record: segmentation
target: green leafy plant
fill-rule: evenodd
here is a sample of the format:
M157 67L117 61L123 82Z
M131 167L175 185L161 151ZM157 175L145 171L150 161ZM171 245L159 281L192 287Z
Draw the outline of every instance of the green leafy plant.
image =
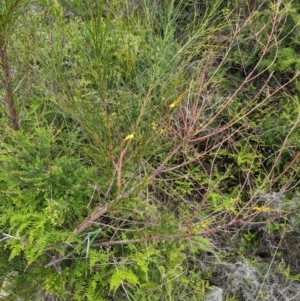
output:
M297 42L290 49L288 41L297 37L295 4L285 4L274 1L258 2L247 6L239 1L239 8L226 1L124 1L51 1L36 4L22 18L17 19L7 47L11 64L17 70L13 86L19 105L19 131L11 131L8 126L1 128L0 173L0 209L1 249L5 273L16 269L21 277L16 277L16 291L32 298L47 294L58 300L150 300L198 300L204 298L212 273L196 267L203 258L210 257L225 260L238 253L228 254L225 249L234 234L237 244L252 252L256 247L257 232L246 231L258 221L270 225L285 214L284 210L272 208L277 198L264 199L264 195L275 189L280 196L289 190L293 193L298 182L299 143L298 134L300 115L297 88L298 74L295 53ZM25 290L24 280L32 279L32 288ZM278 79L278 74L286 71L286 77Z

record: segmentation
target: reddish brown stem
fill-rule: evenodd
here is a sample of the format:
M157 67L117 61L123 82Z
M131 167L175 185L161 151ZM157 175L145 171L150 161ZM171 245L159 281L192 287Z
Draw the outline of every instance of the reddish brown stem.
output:
M10 75L10 71L8 59L6 45L2 46L0 51L1 61L3 76L3 80L5 88L6 94L6 101L9 111L9 116L12 127L15 131L19 131L19 125L13 96L12 85Z
M107 212L107 206L103 207L99 207L94 210L92 214L85 219L81 224L77 226L73 232L74 234L78 234L80 233L90 226L93 222L99 218Z
M300 152L298 152L293 159L285 168L277 178L276 176L276 179L271 182L267 190L267 192L271 190L272 186L279 180L280 180L280 178L286 174L288 170L292 168L295 163L297 163L297 161L300 157Z
M244 221L244 219L243 218L236 220L236 219L231 221L230 223L215 227L215 228L204 230L200 232L194 233L175 234L173 235L164 235L152 236L135 239L113 241L97 242L93 244L92 245L92 246L97 247L105 247L115 245L120 245L136 243L151 242L156 241L182 239L186 239L195 237L200 236L204 236L213 233L215 233L221 230L240 223Z

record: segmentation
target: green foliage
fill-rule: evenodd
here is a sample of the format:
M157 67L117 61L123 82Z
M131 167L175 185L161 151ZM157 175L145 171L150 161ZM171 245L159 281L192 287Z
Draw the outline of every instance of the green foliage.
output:
M47 206L51 213L51 206L58 206L63 211L71 210L74 218L82 214L82 210L87 204L86 196L91 194L93 181L96 174L94 167L83 166L88 163L88 158L84 157L80 158L80 149L75 150L78 145L78 137L79 133L72 133L59 137L60 133L55 133L53 129L37 128L33 134L29 135L20 131L15 134L11 134L9 140L2 144L1 157L2 166L1 179L2 192L4 196L1 201L11 203L18 208L26 210L30 209L35 211L42 212ZM71 217L66 217L65 222ZM61 146L65 146L62 150Z
M257 238L255 233L251 233L249 230L248 232L244 233L241 240L241 244L240 249L243 253L244 249L247 253L247 251L252 251L256 249L258 245L258 243Z
M1 47L3 47L3 41L7 42L7 40L14 28L17 22L17 19L28 10L28 8L35 2L32 0L24 0L20 1L14 0L3 0L0 5L0 39Z
M110 290L116 291L124 281L128 282L128 285L135 285L139 284L138 278L137 277L131 270L119 269L112 275L110 282Z
M71 243L70 234L65 227L74 227L82 217L82 213L89 211L88 206L90 199L92 191L92 185L95 181L96 172L93 167L84 166L83 163L88 163L87 158L80 155L78 145L78 133L71 133L62 135L60 131L56 132L53 128L37 128L29 135L22 131L11 133L6 141L2 143L1 154L1 174L0 178L1 192L1 226L10 239L5 239L5 248L10 250L9 261L23 254L29 267L39 256L44 255L48 246L67 241Z
M205 257L219 259L219 249L225 259L237 253L243 256L256 250L258 237L255 231L245 231L244 226L256 221L267 224L271 233L280 229L275 228L277 216L285 214L284 210L273 209L269 203L262 204L261 195L274 189L293 193L298 182L299 122L298 43L298 4L272 1L257 1L248 6L244 2L216 1L124 1L87 0L61 1L47 0L28 8L31 1L23 1L24 6L15 12L7 48L14 74L12 80L20 126L20 131L9 131L5 114L1 115L0 176L0 251L3 255L0 264L4 271L17 270L16 291L32 298L45 293L59 300L203 300L213 273L205 261ZM7 30L4 23L14 1L1 3L0 25ZM235 233L236 250L230 255L223 247L231 244L231 233ZM26 291L23 279L32 280L32 286Z

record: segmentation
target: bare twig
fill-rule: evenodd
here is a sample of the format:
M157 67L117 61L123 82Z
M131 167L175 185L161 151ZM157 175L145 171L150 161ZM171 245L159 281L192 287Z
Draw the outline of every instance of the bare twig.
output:
M102 216L107 212L108 206L103 206L105 207L97 207L90 216L87 217L81 224L77 226L73 232L74 234L78 234L85 230L87 228L96 220Z
M16 131L20 130L19 129L19 125L17 116L16 111L14 99L13 95L11 79L10 74L10 69L7 52L6 44L4 41L0 41L0 50L1 64L3 76L3 80L5 88L6 94L6 101L9 111L9 117L11 122L12 128Z
M136 243L149 242L168 240L185 239L191 238L199 236L204 236L209 234L218 232L221 230L240 223L243 222L243 219L237 219L239 220L234 219L229 223L215 227L215 228L205 230L200 232L194 233L175 234L173 235L165 235L151 236L143 238L124 240L114 241L110 241L94 243L92 246L97 247L104 247L115 245L120 245Z

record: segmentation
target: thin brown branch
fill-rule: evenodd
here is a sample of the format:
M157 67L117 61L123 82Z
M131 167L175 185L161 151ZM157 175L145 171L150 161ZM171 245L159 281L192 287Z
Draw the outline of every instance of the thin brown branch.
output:
M103 207L99 207L93 211L93 213L84 220L81 224L77 226L73 232L74 234L78 234L85 230L87 228L96 220L106 213L108 208L109 207L105 206Z
M300 157L300 152L298 152L293 159L285 168L280 174L280 175L275 178L270 184L267 190L267 192L270 191L273 185L289 171L287 170L290 170Z
M244 219L240 219L236 220L237 219L233 220L229 223L206 230L200 232L192 233L177 234L171 235L165 235L151 236L142 238L125 240L113 241L100 242L92 244L92 246L97 247L105 247L115 245L120 245L136 243L150 242L168 240L182 239L186 239L195 237L199 236L203 236L223 230L230 227L231 226L238 224L244 221Z
M9 113L9 117L12 127L15 131L19 131L19 125L17 116L16 111L14 99L13 95L11 79L10 74L10 67L9 65L7 51L6 46L4 42L0 42L1 50L0 48L1 63L3 76L3 80L5 88L6 96L6 102L8 107Z

